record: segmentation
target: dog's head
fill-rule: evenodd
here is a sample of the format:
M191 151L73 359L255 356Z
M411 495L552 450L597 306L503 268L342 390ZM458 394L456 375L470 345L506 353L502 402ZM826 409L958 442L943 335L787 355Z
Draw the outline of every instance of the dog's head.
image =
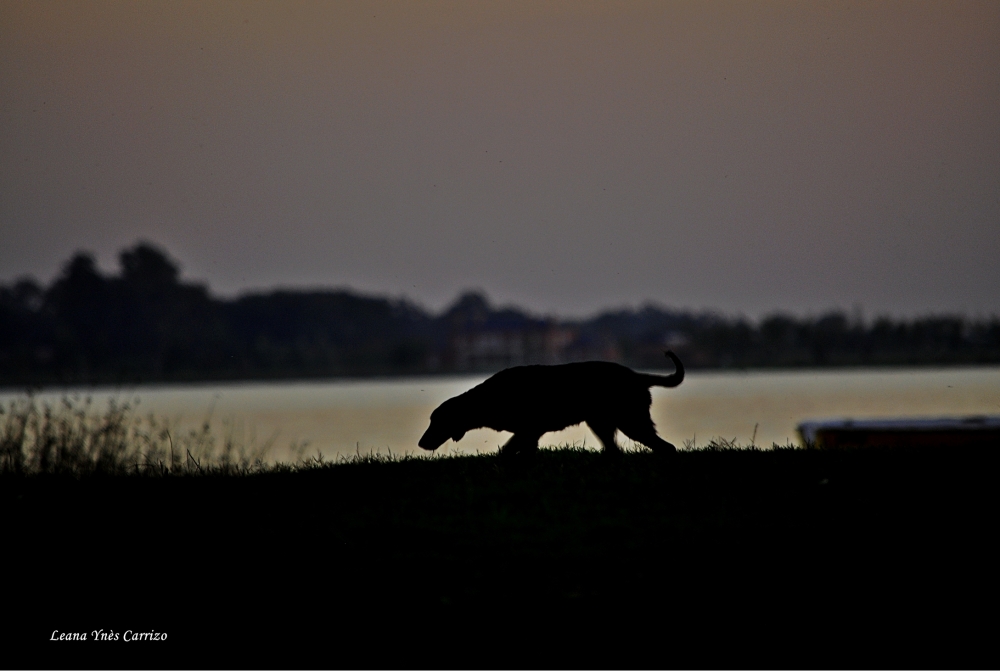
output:
M445 402L432 412L430 425L418 442L421 448L434 451L450 438L457 442L464 436L469 427L460 400L456 397Z

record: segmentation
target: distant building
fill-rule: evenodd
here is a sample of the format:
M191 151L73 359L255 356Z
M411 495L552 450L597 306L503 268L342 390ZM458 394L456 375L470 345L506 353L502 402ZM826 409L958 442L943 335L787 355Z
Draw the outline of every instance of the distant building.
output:
M570 360L569 352L576 339L576 330L550 321L523 321L505 324L488 320L471 328L453 331L450 338L448 357L453 368L460 371L491 371L519 365L534 364L555 364Z
M482 294L471 292L461 296L445 315L448 330L447 347L443 357L445 366L457 371L494 371L513 366L531 364L554 364L571 360L573 348L578 340L578 329L573 326L562 325L552 319L535 318L515 309L494 310Z

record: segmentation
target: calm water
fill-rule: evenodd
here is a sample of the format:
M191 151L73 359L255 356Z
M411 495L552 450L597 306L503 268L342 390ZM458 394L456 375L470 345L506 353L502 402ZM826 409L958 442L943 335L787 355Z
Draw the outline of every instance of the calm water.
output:
M690 373L681 386L674 389L653 388L652 415L661 436L679 446L690 440L702 445L715 436L748 444L754 436L758 445L797 443L796 425L805 419L938 416L1000 413L1000 367L945 369ZM39 395L42 400L57 400L65 393L90 396L101 410L112 396L120 401L138 399L141 415L152 413L179 427L195 427L208 419L220 434L226 426L237 427L247 439L255 433L258 442L277 435L271 458L288 459L290 442L308 440L310 453L322 452L326 457L356 452L422 453L415 443L428 424L429 414L439 403L480 383L486 376L402 380L226 384L54 390ZM438 451L471 453L495 450L510 434L481 430L469 432L459 444L447 443ZM542 444L599 444L589 430L581 426L543 436ZM18 395L2 392L0 400L5 403Z

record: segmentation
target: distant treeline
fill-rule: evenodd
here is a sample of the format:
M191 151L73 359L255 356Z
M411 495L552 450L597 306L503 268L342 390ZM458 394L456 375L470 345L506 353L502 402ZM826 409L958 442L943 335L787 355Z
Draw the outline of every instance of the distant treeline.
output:
M615 360L637 368L669 367L662 350L672 347L691 368L797 367L816 366L967 364L1000 363L1000 318L971 321L958 316L933 316L903 322L881 317L868 324L835 311L813 319L774 314L758 323L707 313L696 314L649 306L636 310L609 311L582 322L536 317L514 308L495 309L481 293L466 293L441 314L434 315L407 301L359 295L346 290L253 292L231 300L213 297L205 285L181 281L178 265L156 247L142 243L120 253L120 273L102 275L90 254L79 253L67 262L58 278L47 288L28 278L0 288L0 386L149 382L156 381L302 378L496 371L510 365L594 359Z

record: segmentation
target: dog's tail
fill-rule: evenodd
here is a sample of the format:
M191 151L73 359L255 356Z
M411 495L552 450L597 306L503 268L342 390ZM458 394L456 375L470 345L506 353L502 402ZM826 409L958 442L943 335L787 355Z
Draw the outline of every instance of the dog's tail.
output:
M665 351L665 356L671 360L675 366L676 370L673 374L664 376L662 375L644 374L644 378L649 386L676 387L683 381L685 374L685 370L681 360L670 350Z

